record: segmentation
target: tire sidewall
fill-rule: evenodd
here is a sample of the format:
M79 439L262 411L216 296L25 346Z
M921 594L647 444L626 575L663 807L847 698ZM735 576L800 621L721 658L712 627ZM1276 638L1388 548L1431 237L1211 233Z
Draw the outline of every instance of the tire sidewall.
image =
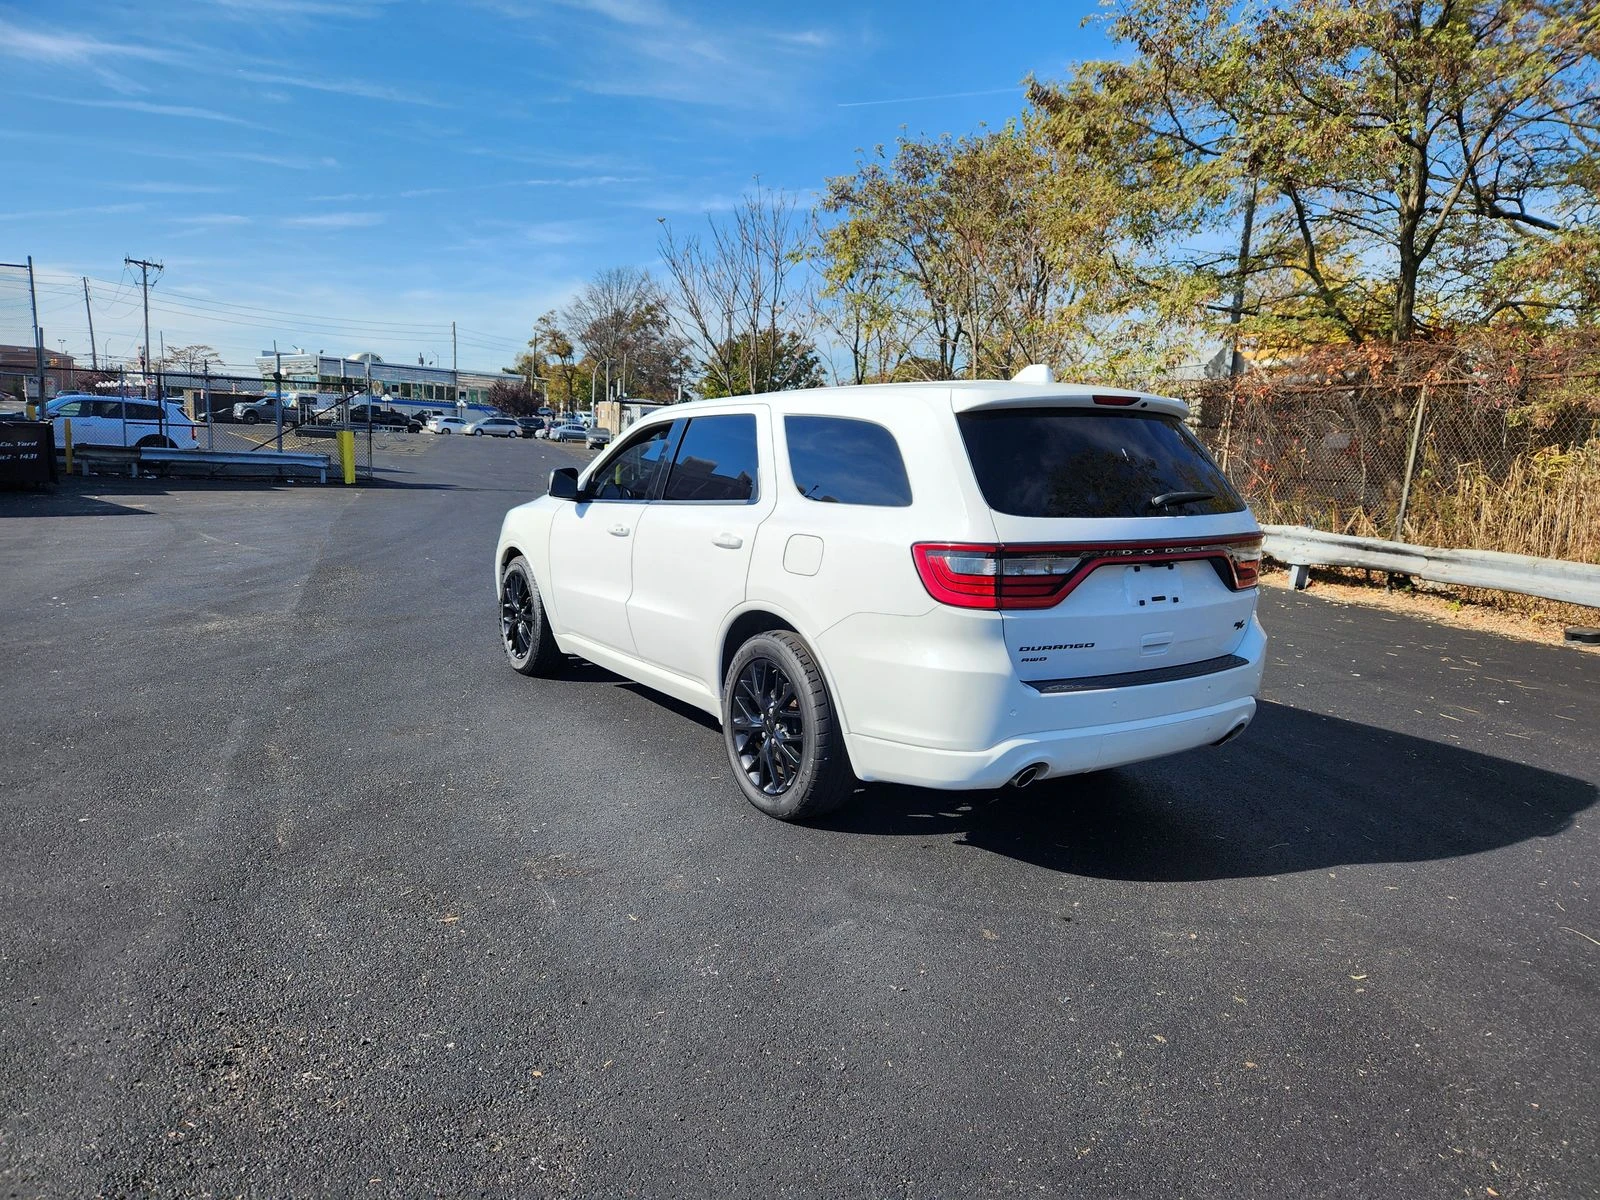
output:
M735 655L724 681L722 704L722 719L725 747L736 781L750 803L768 815L785 820L791 819L803 807L818 773L820 710L819 699L809 684L805 667L789 647L766 633L748 640ZM732 698L739 675L750 662L763 657L778 666L794 688L799 702L804 740L800 771L794 783L779 796L768 795L750 781L739 759L735 744L732 717Z
M516 655L502 628L501 633L502 648L512 668L525 674L538 650L543 630L544 614L539 592L530 567L525 558L519 556L511 560L501 572L500 599L504 603L507 582L513 574L520 575L528 588L532 602L531 626L527 654L520 657Z

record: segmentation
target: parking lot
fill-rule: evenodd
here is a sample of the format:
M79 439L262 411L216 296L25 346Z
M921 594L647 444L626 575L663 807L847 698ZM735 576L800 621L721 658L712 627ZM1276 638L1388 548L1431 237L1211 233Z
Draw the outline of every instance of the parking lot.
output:
M502 514L588 451L532 441L416 436L362 488L71 480L53 494L0 494L0 578L5 581L0 940L0 1179L7 1195L678 1196L1574 1196L1600 1193L1600 920L1595 893L1600 655L1497 639L1269 588L1261 593L1272 658L1257 723L1228 747L998 795L871 787L821 826L787 826L756 813L730 780L719 733L708 719L592 667L533 681L508 670L497 637L491 554Z

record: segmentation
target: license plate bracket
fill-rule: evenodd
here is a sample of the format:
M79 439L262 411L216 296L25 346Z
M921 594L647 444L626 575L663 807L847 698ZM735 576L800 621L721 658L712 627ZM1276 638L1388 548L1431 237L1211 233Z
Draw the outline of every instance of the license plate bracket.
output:
M1125 566L1123 570L1124 589L1130 608L1142 609L1169 608L1181 604L1183 599L1182 572L1178 570L1176 563L1151 563Z

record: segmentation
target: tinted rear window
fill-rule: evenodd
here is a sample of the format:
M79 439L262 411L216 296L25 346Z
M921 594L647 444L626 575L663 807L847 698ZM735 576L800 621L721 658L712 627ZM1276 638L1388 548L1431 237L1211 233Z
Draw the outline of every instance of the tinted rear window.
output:
M1162 415L1102 412L1082 409L1024 408L959 413L958 421L979 486L992 509L1011 515L1048 518L1082 518L1212 514L1242 511L1245 505L1201 445L1177 418ZM1180 492L1206 492L1212 498L1156 507L1153 498Z
M784 422L792 475L800 493L810 500L843 504L902 507L911 505L912 496L901 452L892 434L881 425L863 420L812 416L788 416Z

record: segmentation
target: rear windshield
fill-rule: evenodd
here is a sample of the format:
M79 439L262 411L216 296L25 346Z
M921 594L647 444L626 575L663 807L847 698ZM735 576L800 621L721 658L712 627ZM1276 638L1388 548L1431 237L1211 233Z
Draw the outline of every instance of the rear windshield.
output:
M1197 440L1177 418L1160 414L1111 412L1073 408L1022 408L978 411L958 414L960 429L979 485L990 508L1010 515L1045 518L1139 517L1242 512L1244 503ZM1207 498L1181 499L1179 493L1207 493Z

